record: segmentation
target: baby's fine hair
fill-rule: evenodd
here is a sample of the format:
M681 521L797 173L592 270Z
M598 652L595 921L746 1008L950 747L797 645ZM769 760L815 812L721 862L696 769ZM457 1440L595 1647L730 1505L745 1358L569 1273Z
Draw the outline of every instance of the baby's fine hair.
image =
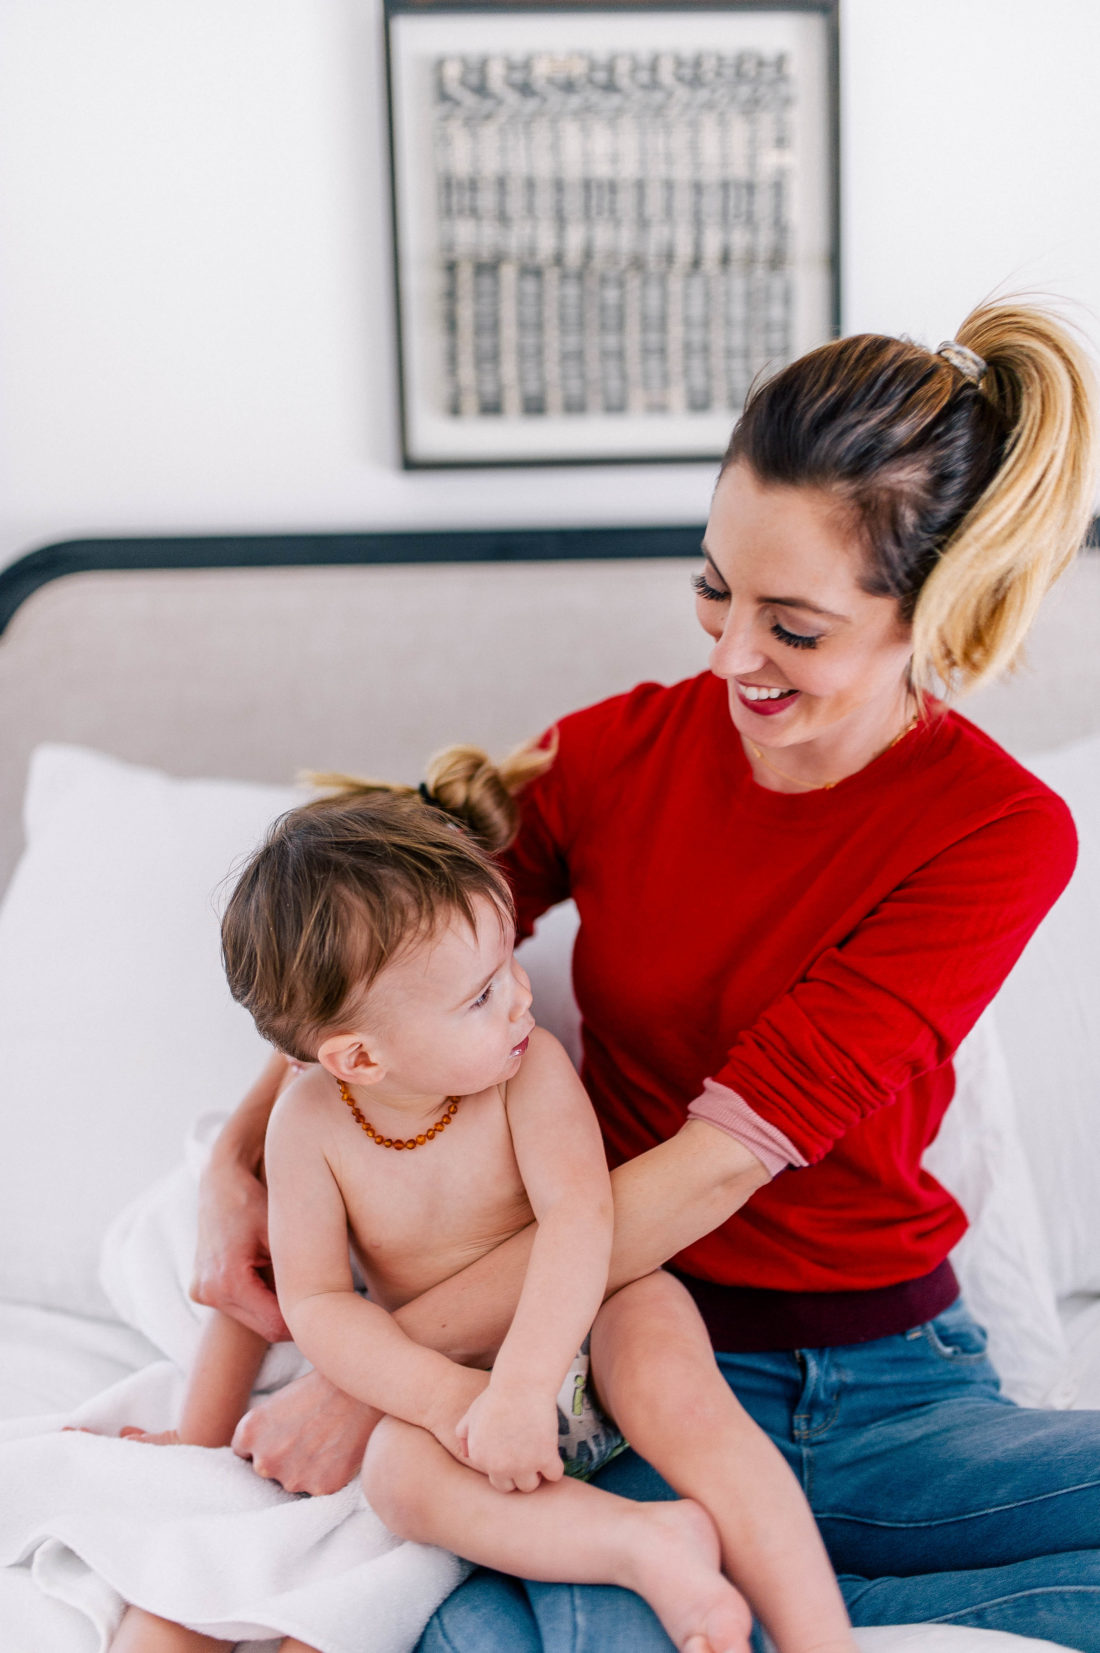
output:
M371 983L403 948L458 915L473 928L475 898L486 897L506 919L513 913L510 891L493 857L510 843L519 822L515 794L553 762L553 747L527 745L495 766L480 749L451 746L430 760L422 790L320 773L307 778L327 792L278 819L239 877L222 920L223 960L232 996L249 1011L260 1033L279 1049L300 1060L313 1061L324 1037L361 1008Z

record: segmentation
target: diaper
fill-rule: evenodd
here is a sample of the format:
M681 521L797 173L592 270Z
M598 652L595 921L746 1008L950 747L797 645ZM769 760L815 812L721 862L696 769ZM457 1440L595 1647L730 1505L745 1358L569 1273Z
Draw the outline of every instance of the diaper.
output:
M586 1481L605 1464L626 1449L627 1444L613 1422L601 1411L592 1398L589 1374L589 1339L586 1339L571 1366L557 1398L559 1437L559 1449L566 1474Z

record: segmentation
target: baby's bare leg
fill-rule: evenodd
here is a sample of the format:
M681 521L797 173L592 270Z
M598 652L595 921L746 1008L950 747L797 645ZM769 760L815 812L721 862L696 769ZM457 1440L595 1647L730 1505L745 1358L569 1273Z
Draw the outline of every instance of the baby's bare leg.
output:
M364 1490L377 1515L399 1536L448 1548L472 1561L524 1577L551 1582L615 1584L636 1591L649 1603L681 1653L748 1653L751 1618L747 1606L719 1571L719 1546L713 1524L702 1508L690 1501L645 1504L623 1499L567 1477L528 1493L496 1491L484 1475L458 1462L426 1431L387 1417L373 1433L364 1462Z
M158 1617L139 1608L129 1607L118 1630L109 1653L231 1653L237 1643L209 1637ZM281 1644L281 1653L318 1653L314 1649L294 1638L287 1638Z
M724 1570L746 1597L782 1653L855 1653L850 1624L824 1545L798 1482L775 1446L736 1400L718 1369L703 1322L684 1287L660 1271L626 1287L604 1304L592 1331L592 1369L601 1400L630 1443L682 1495L696 1500L711 1514L720 1535Z
M121 1429L120 1434L142 1444L167 1445L187 1444L213 1447L230 1446L237 1425L245 1410L269 1344L231 1317L219 1312L211 1316L206 1324L187 1381L178 1428L154 1433L128 1426Z
M264 1339L228 1315L218 1312L211 1316L203 1332L198 1351L189 1374L179 1425L179 1436L182 1443L216 1447L230 1444L236 1427L248 1404L251 1392L268 1347Z
M235 1643L216 1639L190 1630L135 1607L128 1607L109 1653L231 1653Z

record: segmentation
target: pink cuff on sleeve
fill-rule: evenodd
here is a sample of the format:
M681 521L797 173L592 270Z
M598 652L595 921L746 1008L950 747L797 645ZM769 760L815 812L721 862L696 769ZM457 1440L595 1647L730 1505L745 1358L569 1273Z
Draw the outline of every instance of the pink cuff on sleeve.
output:
M757 1157L772 1177L789 1166L804 1167L808 1162L786 1135L775 1126L760 1118L736 1092L708 1077L703 1084L703 1093L689 1104L688 1117L704 1120L727 1132Z

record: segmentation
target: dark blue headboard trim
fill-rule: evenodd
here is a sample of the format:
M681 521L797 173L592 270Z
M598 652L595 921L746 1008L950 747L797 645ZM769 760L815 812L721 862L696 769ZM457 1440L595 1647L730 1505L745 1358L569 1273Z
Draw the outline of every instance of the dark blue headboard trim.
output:
M416 531L404 533L342 533L87 539L59 542L31 552L0 571L0 634L22 602L46 582L75 573L98 571L462 562L496 562L686 556L698 556L702 525L648 528L610 527L533 530Z

